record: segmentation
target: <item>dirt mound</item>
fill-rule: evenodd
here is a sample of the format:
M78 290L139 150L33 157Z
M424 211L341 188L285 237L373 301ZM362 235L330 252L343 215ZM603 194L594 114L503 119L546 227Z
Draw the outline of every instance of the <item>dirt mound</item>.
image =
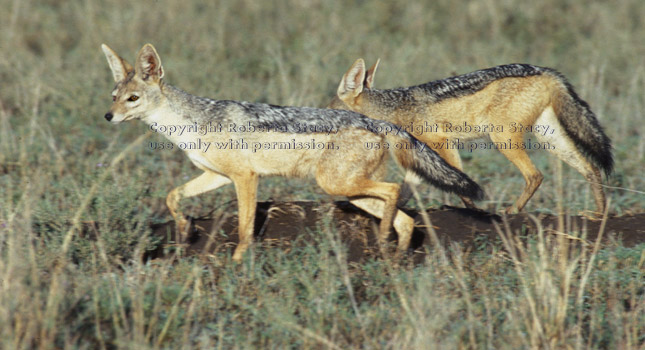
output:
M262 242L265 247L277 246L283 249L290 249L307 230L314 232L323 231L327 227L334 227L328 232L338 232L341 240L348 248L348 261L359 261L377 252L376 239L378 220L347 202L324 203L309 201L295 202L258 202L255 226L256 241ZM557 216L541 214L530 215L525 213L502 217L498 215L462 208L444 207L427 211L432 225L440 241L445 245L455 241L472 248L500 239L495 226L510 229L514 234L528 236L537 232L536 219L547 234L558 234L559 220ZM207 254L217 251L232 251L238 242L236 209L234 204L219 217L192 220L189 239L184 245L186 254ZM608 218L604 231L603 243L618 239L625 246L630 247L645 242L645 213L636 215ZM576 236L585 236L579 233L586 232L584 242L594 243L602 222L579 216L567 216L560 219L566 233L577 232ZM161 242L157 249L149 252L147 258L161 258L168 255L174 243L175 225L172 221L152 226L152 235L157 237ZM424 246L433 246L420 212L406 210L408 214L414 217L417 225L413 235L410 248L414 253L414 260L422 261L425 251Z

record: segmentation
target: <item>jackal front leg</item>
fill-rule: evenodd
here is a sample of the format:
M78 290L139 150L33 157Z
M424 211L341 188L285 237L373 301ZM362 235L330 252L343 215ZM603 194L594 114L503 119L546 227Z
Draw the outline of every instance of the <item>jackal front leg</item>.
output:
M172 190L168 195L166 199L167 206L177 225L177 230L181 235L182 239L187 237L189 224L183 214L179 209L179 202L181 199L190 197L216 189L224 185L231 183L231 179L213 172L207 171L187 183Z

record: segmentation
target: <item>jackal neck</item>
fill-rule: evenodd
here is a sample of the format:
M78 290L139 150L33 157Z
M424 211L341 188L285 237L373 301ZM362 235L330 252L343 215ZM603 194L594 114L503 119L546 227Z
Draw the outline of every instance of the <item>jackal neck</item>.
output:
M361 94L359 104L361 107L360 113L380 119L389 115L391 115L402 109L412 108L418 104L414 95L410 93L409 89L404 89L379 90L373 89L365 89L363 93Z
M220 105L220 101L204 97L195 96L167 83L162 86L162 91L169 109L177 120L192 123L206 123L210 121L216 121L224 116Z

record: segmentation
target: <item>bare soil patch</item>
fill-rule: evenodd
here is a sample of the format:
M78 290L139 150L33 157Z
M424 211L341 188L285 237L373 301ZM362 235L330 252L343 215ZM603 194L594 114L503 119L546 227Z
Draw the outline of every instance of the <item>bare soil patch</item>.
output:
M322 232L327 227L335 228L331 232L338 232L341 240L348 248L348 262L358 262L377 253L378 249L375 234L379 220L344 201L328 203L308 201L292 202L258 202L255 226L256 242L261 242L266 249L290 249L295 245L308 244L303 238L303 232ZM562 234L558 229L560 220L569 239L591 244L595 242L603 222L580 216L566 216L562 218L552 215L524 213L504 216L473 210L446 206L439 209L429 209L427 213L440 242L446 246L455 241L470 250L500 239L496 226L520 236L529 237L536 234L538 222L548 236ZM238 242L236 204L232 203L230 208L220 217L196 219L192 221L189 238L183 245L186 255L201 255L221 251L232 251ZM621 241L624 247L632 247L645 242L645 213L618 217L609 217L604 227L603 244ZM146 258L151 259L167 257L174 251L175 223L172 221L152 226L152 235L161 241L156 249L147 253ZM413 234L410 250L415 261L423 261L427 248L434 245L423 223L422 215L417 211L405 210L415 218L417 226Z

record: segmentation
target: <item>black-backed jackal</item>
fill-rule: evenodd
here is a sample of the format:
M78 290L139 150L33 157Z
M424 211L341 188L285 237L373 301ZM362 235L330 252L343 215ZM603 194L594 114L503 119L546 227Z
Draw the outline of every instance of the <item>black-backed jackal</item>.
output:
M498 150L520 170L526 182L523 192L513 205L507 208L507 212L520 211L535 192L543 180L543 175L532 163L525 149L524 134L531 130L540 142L551 152L581 173L591 185L598 211L601 215L606 205L605 196L602 188L600 168L609 176L613 167L611 143L587 103L580 98L563 75L552 69L524 64L509 64L481 70L416 86L384 90L373 89L374 75L379 62L366 71L364 61L359 58L344 75L329 108L352 110L372 118L388 121L398 125L439 153L442 158L455 168L463 170L457 147L450 147L451 143L488 136L492 147ZM472 200L462 194L461 199L467 207L474 207Z
M351 203L381 219L379 240L382 244L393 225L398 235L398 248L403 250L408 248L415 221L396 207L401 185L379 181L385 170L385 160L389 155L413 177L418 176L442 189L466 196L478 198L483 195L481 188L465 175L445 162L434 152L406 132L390 132L396 128L393 124L368 118L355 112L324 109L274 106L266 104L212 99L194 96L165 83L164 72L159 56L152 45L146 43L140 51L133 67L106 45L101 46L117 83L112 92L113 104L104 118L113 123L136 119L144 121L155 131L164 133L174 144L196 146L183 148L191 161L205 173L168 193L166 202L180 233L186 234L188 223L179 209L179 201L231 183L235 186L239 210L239 243L232 258L238 262L252 241L258 180L260 176L279 175L289 177L314 177L319 185L329 194L349 197ZM381 147L366 148L366 144L381 144L386 142L402 146L389 152Z

